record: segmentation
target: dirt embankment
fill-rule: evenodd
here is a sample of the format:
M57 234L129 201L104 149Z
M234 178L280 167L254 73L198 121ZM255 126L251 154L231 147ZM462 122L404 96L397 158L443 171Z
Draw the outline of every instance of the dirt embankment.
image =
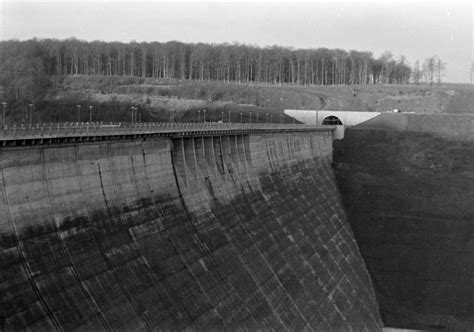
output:
M385 325L409 328L467 330L472 331L474 319L473 279L474 271L472 264L474 257L472 225L474 214L474 157L473 116L465 115L384 114L363 124L347 130L344 139L335 144L335 159L336 173L343 203L363 256L373 280Z

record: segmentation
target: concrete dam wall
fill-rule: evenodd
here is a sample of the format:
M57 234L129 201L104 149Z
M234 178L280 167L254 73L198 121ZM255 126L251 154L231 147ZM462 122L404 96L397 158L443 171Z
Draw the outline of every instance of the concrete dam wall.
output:
M1 290L0 330L67 330L208 329L340 330L369 331L380 330L382 326L370 279L343 210L332 169L332 139L330 130L307 133L255 133L244 135L160 138L0 148L0 237Z
M344 140L335 143L335 155L336 173L346 212L373 281L383 320L389 326L430 329L448 328L454 330L474 330L474 239L473 227L474 215L474 116L459 115L383 114L365 123L347 130Z

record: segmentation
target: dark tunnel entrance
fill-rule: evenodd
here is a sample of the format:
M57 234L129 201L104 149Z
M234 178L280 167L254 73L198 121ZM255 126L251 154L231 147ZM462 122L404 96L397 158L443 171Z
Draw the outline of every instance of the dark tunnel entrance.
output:
M343 125L343 124L339 118L331 115L323 119L322 125Z

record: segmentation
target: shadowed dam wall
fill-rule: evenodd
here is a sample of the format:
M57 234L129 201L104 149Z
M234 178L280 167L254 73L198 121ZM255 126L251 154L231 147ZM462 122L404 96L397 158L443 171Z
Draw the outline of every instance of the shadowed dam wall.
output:
M142 329L258 329L301 330L305 328L317 330L379 330L382 326L370 280L342 208L331 167L332 157L331 131L312 133L266 133L246 135L148 139L8 148L0 149L1 189L0 193L1 269L1 328L6 330L97 329L131 330Z
M474 203L474 116L454 115L383 114L365 123L347 130L344 140L335 143L335 157L336 173L346 212L373 281L384 322L388 326L431 329L447 327L456 330L472 330L474 326L474 243L473 239Z

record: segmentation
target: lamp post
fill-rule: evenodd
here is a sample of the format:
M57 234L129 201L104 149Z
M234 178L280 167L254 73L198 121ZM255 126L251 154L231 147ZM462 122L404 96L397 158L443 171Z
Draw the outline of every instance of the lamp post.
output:
M198 121L197 121L199 124L200 120L200 112L202 111L198 110Z
M266 113L266 118L265 122L268 123L268 113Z
M5 125L6 119L6 112L7 102L2 102L3 110L2 125L3 126Z
M29 105L29 124L31 128L32 122L32 115L34 107L34 105L35 104L31 103Z
M271 114L270 117L270 122L273 123L273 114Z
M223 124L224 122L224 113L225 112L221 111L221 120Z
M90 110L89 115L89 123L93 122L92 121L92 114L93 106L89 106L89 112Z
M203 121L205 124L206 120L206 111L208 110L204 109L203 112Z
M242 118L243 113L241 111L240 114L240 123L243 123L243 116Z
M256 123L260 122L259 121L259 114L257 111L256 116Z
M79 124L80 120L80 112L82 105L78 104L77 107L77 121Z
M252 121L252 112L249 112L249 123L253 122Z
M229 110L228 113L228 121L230 124L231 120L231 110Z
M174 108L171 108L170 111L170 117L169 121L170 123L173 122L174 118Z

